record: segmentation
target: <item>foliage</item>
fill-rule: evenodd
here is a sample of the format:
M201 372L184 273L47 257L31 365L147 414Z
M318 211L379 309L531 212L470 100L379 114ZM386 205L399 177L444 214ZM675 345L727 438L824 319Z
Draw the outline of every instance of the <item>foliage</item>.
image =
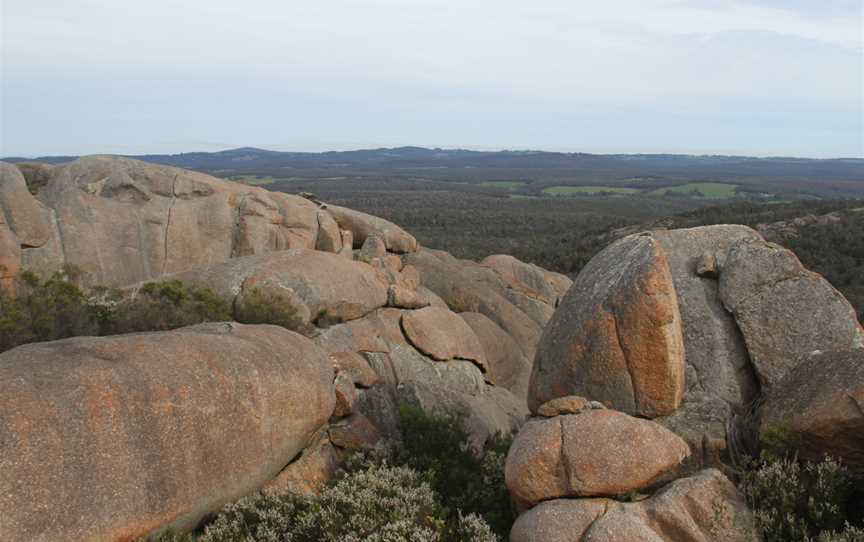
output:
M404 404L399 406L400 429L403 443L395 451L392 461L398 465L404 465L422 473L431 486L441 497L443 503L451 511L459 510L464 513L476 514L484 519L499 536L505 536L512 524L513 516L509 495L504 482L504 464L511 439L499 436L492 437L479 452L470 446L468 433L464 425L464 416L457 414L429 414L418 407Z
M67 267L44 280L27 270L19 275L14 293L0 291L0 352L22 344L88 335L108 335L133 332L167 330L208 321L223 321L231 319L229 305L210 290L187 285L175 280L145 284L138 292L129 295L121 290L97 287L87 292L77 284L80 273L73 268Z
M849 517L855 514L851 502L853 479L847 468L837 461L827 457L819 462L800 461L793 456L780 457L772 453L766 453L742 473L739 487L753 511L758 524L763 531L765 542L809 542L825 540L843 540L859 530L847 524L849 520L859 521L864 518Z
M304 321L299 315L295 307L285 300L278 297L268 296L266 292L258 288L243 293L242 302L235 306L235 317L239 322L249 324L273 324L310 336L314 334L315 328Z
M483 521L475 515L458 513L454 518L447 517L436 494L422 476L412 469L384 464L372 464L347 473L316 496L303 496L290 493L273 494L261 493L245 498L227 506L197 539L192 535L180 536L169 532L156 539L160 542L282 542L286 541L297 542L495 542L497 538Z

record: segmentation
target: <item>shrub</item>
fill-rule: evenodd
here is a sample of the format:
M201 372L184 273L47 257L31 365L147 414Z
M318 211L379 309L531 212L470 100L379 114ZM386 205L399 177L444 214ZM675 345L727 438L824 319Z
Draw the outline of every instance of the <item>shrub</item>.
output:
M794 457L780 457L766 452L758 462L754 462L741 476L740 489L753 510L757 522L764 534L765 542L801 542L843 540L860 530L847 524L853 480L848 470L837 461L829 458L817 463L799 461Z
M113 306L113 310L102 319L102 334L109 334L150 331L163 331L209 321L226 321L231 320L230 308L227 302L208 289L187 285L177 279L157 282L151 282L144 285L128 299L116 302ZM96 296L94 300L94 306L105 307L104 298Z
M242 299L235 307L235 317L239 322L249 324L273 324L310 336L314 333L314 327L303 321L296 309L287 299L267 295L263 290L256 288L249 292L244 292Z
M290 494L259 494L242 499L226 507L216 519L206 527L198 542L359 542L363 541L382 542L493 542L497 540L486 525L475 515L460 515L450 525L444 517L438 497L421 475L411 469L383 464L370 466L347 474L325 489L315 498ZM185 539L172 534L170 539L163 535L163 542L180 542Z
M402 445L395 450L392 460L395 464L407 466L423 474L430 485L440 496L445 507L453 513L457 510L467 514L475 514L485 520L499 536L506 536L514 517L504 479L504 466L511 439L499 436L491 437L480 451L474 450L469 443L469 436L464 424L464 414L430 414L415 406L404 404L399 406L399 414Z

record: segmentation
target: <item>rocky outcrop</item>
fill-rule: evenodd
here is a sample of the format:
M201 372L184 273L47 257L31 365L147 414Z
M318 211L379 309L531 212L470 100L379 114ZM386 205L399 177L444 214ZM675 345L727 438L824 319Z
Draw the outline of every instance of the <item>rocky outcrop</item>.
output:
M22 248L37 248L43 246L49 241L53 230L50 211L30 193L26 180L16 166L0 161L0 211L5 217L5 222L17 237Z
M662 542L666 541L685 542L751 542L761 540L751 513L731 482L717 470L709 469L688 478L677 480L649 499L633 503L626 503L604 499L562 499L546 501L520 516L510 532L510 542Z
M132 540L167 525L182 529L194 526L204 515L264 485L303 450L311 436L327 421L334 407L332 366L327 356L308 339L279 327L207 324L170 332L99 338L79 338L25 346L0 354L0 495L3 518L0 522L0 540Z
M773 386L760 410L761 418L761 432L771 434L775 440L779 438L799 450L801 454L810 459L819 460L828 455L849 465L864 466L864 348L839 352L822 352L809 355Z
M493 321L481 313L464 312L459 315L471 328L481 344L486 360L486 379L492 383L509 390L522 399L526 399L532 364L523 354L515 340Z
M569 278L563 275L547 271L535 265L522 262L510 255L492 255L483 260L479 263L494 270L505 284L512 289L530 298L537 299L548 305L555 307L558 301L566 292L572 284Z
M514 499L524 507L531 507L541 501L562 497L618 496L647 487L677 468L690 453L686 443L670 431L648 420L641 420L613 410L589 410L580 414L532 419L523 426L513 443L508 454L505 473L507 485Z
M377 236L382 240L387 250L396 253L408 253L416 251L418 247L416 239L401 228L386 220L357 211L333 205L329 205L326 211L334 218L341 228L352 232L354 248L361 248L369 236Z
M427 307L422 309L408 312L402 317L402 326L407 338L419 350L435 360L444 361L454 359L460 359L472 361L485 370L486 362L483 348L470 326L456 314L446 309L431 307Z
M684 352L678 303L664 252L657 241L650 236L639 235L626 238L612 245L592 259L579 275L544 332L534 363L528 400L532 410L553 398L575 394L598 400L618 410L650 417L672 413L679 406L684 388Z
M806 354L815 351L838 351L864 347L864 336L855 311L848 301L820 275L806 270L793 253L781 246L755 239L735 244L730 250L722 267L719 283L719 293L724 305L732 314L744 337L751 360L764 390L770 389L778 381Z
M387 290L372 267L366 264L345 259L336 254L304 249L290 249L282 251L232 259L216 265L168 276L186 283L208 288L227 299L241 312L250 298L253 305L265 301L278 304L281 308L295 312L299 320L307 324L322 318L335 322L358 319L387 304Z

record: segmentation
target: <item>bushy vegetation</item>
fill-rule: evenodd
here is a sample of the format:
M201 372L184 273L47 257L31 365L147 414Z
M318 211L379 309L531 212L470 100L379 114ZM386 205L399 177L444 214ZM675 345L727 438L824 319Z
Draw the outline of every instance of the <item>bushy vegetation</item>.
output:
M848 540L864 541L864 512L861 508L864 485L859 473L854 473L840 462L828 456L817 462L800 460L795 449L796 443L790 440L781 429L772 428L760 435L761 452L759 459L746 461L740 474L739 487L752 510L766 542L840 542Z
M79 286L78 281L80 273L73 268L69 267L43 280L29 270L19 274L14 294L0 290L0 352L28 343L54 340L78 336L97 336L150 331L164 331L204 322L233 320L230 304L208 289L196 287L174 280L147 283L135 291L98 287L86 290ZM245 323L269 323L300 331L308 331L291 310L274 306L265 299L251 298L244 303L246 317L238 319Z
M494 438L480 450L471 448L461 415L429 415L417 407L402 405L400 409L401 441L356 454L347 460L341 475L316 496L303 496L290 493L273 494L261 493L242 499L228 506L200 532L187 535L163 534L158 540L162 542L361 542L493 542L505 539L513 518L503 478L503 464L508 442L502 438Z

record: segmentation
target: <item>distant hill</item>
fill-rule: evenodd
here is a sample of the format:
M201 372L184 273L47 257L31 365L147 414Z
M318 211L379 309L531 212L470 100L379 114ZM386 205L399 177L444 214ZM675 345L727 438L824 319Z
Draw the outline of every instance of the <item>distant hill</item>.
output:
M308 152L286 152L247 147L215 152L140 155L131 157L153 163L186 168L224 177L240 177L252 175L277 179L306 179L342 177L415 179L477 183L492 180L525 180L534 184L525 190L538 190L555 185L601 184L612 187L628 187L641 190L673 186L684 181L729 182L738 185L738 192L791 193L821 197L848 197L864 195L864 159L809 159L778 157L762 158L739 156L701 156L666 154L600 155L596 154L509 150L491 152L456 149L408 147L312 153ZM34 159L17 157L3 158L7 162L37 161L55 164L73 160L72 156L47 156Z

